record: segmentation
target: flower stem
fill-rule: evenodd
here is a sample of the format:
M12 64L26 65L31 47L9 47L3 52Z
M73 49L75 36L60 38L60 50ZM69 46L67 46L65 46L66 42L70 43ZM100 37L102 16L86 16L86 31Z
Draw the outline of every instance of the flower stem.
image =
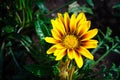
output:
M58 10L59 10L64 7L70 4L76 0L72 0L67 3L51 11L47 14L45 15L49 15Z
M69 74L69 80L73 80L73 75L75 70L75 66L74 65L71 69L71 72Z
M105 54L100 57L94 64L95 65L93 65L89 68L93 68L95 66L108 55L114 48L118 46L118 43L116 43L116 44L112 46L109 50L107 50Z

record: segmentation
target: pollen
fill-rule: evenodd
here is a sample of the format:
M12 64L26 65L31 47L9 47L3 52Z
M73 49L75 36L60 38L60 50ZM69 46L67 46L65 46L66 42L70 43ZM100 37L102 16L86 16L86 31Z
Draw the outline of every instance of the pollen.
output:
M78 47L78 42L79 44L77 37L73 35L68 35L63 39L63 43L66 48L71 49Z

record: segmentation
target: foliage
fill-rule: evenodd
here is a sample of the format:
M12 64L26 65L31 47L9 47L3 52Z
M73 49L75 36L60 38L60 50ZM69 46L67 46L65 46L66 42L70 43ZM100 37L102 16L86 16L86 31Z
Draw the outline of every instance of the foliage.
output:
M88 7L85 5L80 6L77 2L75 2L69 5L69 10L68 8L69 12L70 13L74 13L74 11L77 15L79 12L85 12L86 13L93 14L93 13L92 9ZM93 6L93 4L88 1L89 4Z
M83 67L80 69L76 68L73 75L73 80L80 80L78 79L87 80L93 80L99 78L106 80L110 79L111 80L113 79L118 80L120 76L120 65L117 66L114 62L111 67L106 66L105 64L101 64L101 60L102 62L107 56L113 52L115 53L113 54L120 54L120 37L118 33L114 38L113 33L114 31L113 26L111 30L111 26L107 27L103 24L102 23L99 19L98 13L96 9L98 9L95 4L95 1L91 0L86 0L84 5L78 5L80 4L76 2L72 4L71 3L77 0L72 0L57 8L52 11L49 11L45 4L45 0L11 0L13 1L7 0L3 1L3 0L0 3L1 12L0 15L0 45L0 80L28 80L26 79L33 80L49 80L47 79L54 80L58 80L59 78L59 71L60 73L59 66L57 66L61 63L58 61L54 61L55 57L51 55L46 55L46 51L51 45L47 43L44 41L44 37L49 36L51 35L50 30L51 30L50 15L51 14L55 12L59 12L59 10L64 8L69 5L68 11L70 14L73 13L85 12L92 21L94 21L92 24L100 23L99 32L99 33L96 38L96 39L100 40L97 48L90 51L95 55L100 54L100 57L95 59L95 61L90 61L92 60L85 59L85 63ZM110 14L117 19L118 19L120 15L119 12L120 7L120 3L119 2L110 7L115 11L111 11ZM72 70L71 66L70 64L70 67ZM118 30L119 32L119 27Z

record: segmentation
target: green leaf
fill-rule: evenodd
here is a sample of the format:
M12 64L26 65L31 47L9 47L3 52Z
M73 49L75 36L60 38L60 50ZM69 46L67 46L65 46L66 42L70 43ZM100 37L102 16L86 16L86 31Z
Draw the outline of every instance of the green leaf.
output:
M28 22L32 21L32 11L29 7L26 11L26 23L30 23Z
M41 77L46 77L50 75L52 75L52 69L53 71L52 67L51 67L47 65L42 65L44 64L38 65L33 64L29 65L24 65L24 68L35 75Z
M108 27L107 26L106 37L110 37L111 33L112 35L112 30Z
M85 12L91 14L93 14L93 12L91 8L87 7L85 6L87 5L80 6L77 2L76 0L74 3L73 1L73 3L69 5L68 11L71 13L79 14L77 13L81 12Z
M26 15L27 19L26 22L29 23L32 19L32 1L31 0L29 1L25 1L26 7Z
M120 50L116 49L113 49L113 52L115 52L119 54L120 54Z
M47 27L42 20L39 20L40 23L42 27L41 28L45 36L50 36L50 34L51 36L50 31Z
M27 36L22 36L20 42L21 40L22 45L25 47L28 52L31 52L31 47L32 49L31 43L32 43L31 39Z
M115 40L116 42L120 42L120 38L117 36L115 36Z
M115 72L116 76L113 77L116 78L116 80L118 80L120 77L120 66L117 67L113 62L111 69L110 67L111 74L112 72L113 76ZM114 73L113 74L113 72L114 72Z
M77 14L82 11L80 9L79 7L74 7L75 8L71 8L69 11L69 13L77 13Z
M2 80L3 67L3 59L4 61L3 55L5 46L5 42L3 42L2 44L1 42L0 54L0 80Z
M43 47L44 45L44 40L45 36L42 29L43 26L42 26L40 21L36 20L38 21L35 21L35 29L37 34L40 41L40 43Z
M110 48L108 44L104 44L104 45L106 48L106 50L109 50Z
M35 0L35 2L39 9L42 15L43 14L48 12L48 11L47 7L44 5L43 1L37 0Z
M12 48L9 48L9 52L12 57L13 60L18 69L21 70L21 68L14 54L14 50L13 52Z
M11 39L15 40L20 41L23 46L25 47L28 52L32 52L29 50L33 48L31 46L32 42L32 39L31 41L30 37L24 35L16 34L18 33L13 33L9 35L8 38ZM11 42L10 42L5 45L7 46L12 46Z
M73 13L78 14L80 11L81 13L80 6L77 2L77 1L74 2L69 5L68 11L69 13Z
M83 69L89 69L90 67L91 66L96 62L93 60L86 59L86 61L83 67Z
M46 55L42 53L44 52L41 51L41 47L40 46L38 47L37 45L33 45L33 43L30 37L26 35L22 35L15 33L11 34L9 37L9 39L11 39L15 40L20 41L21 45L20 43L20 46L24 46L27 52L31 54L34 59L35 57L36 61L41 62L42 62L46 59L48 59Z
M120 2L116 3L116 4L111 7L113 8L119 8L120 10Z
M14 32L14 27L10 26L4 26L6 27L2 27L2 34L4 34Z
M25 35L23 35L22 38L29 43L32 43L32 41L29 36Z
M91 8L87 7L84 5L81 7L80 8L82 12L85 12L91 14L93 14L93 12Z
M54 75L58 75L60 71L58 67L56 66L51 67L53 68L53 71Z
M7 47L11 47L12 46L12 42L10 40L6 45Z
M24 0L19 0L19 9L22 10L25 6Z
M94 7L94 5L93 0L86 0L88 4L92 7Z

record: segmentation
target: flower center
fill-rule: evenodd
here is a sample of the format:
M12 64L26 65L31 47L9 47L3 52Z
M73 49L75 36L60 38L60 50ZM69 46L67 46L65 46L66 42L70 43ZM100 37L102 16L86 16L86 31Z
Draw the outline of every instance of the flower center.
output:
M78 40L76 36L72 35L68 35L64 38L63 43L65 46L65 47L70 49L75 48L78 46Z

